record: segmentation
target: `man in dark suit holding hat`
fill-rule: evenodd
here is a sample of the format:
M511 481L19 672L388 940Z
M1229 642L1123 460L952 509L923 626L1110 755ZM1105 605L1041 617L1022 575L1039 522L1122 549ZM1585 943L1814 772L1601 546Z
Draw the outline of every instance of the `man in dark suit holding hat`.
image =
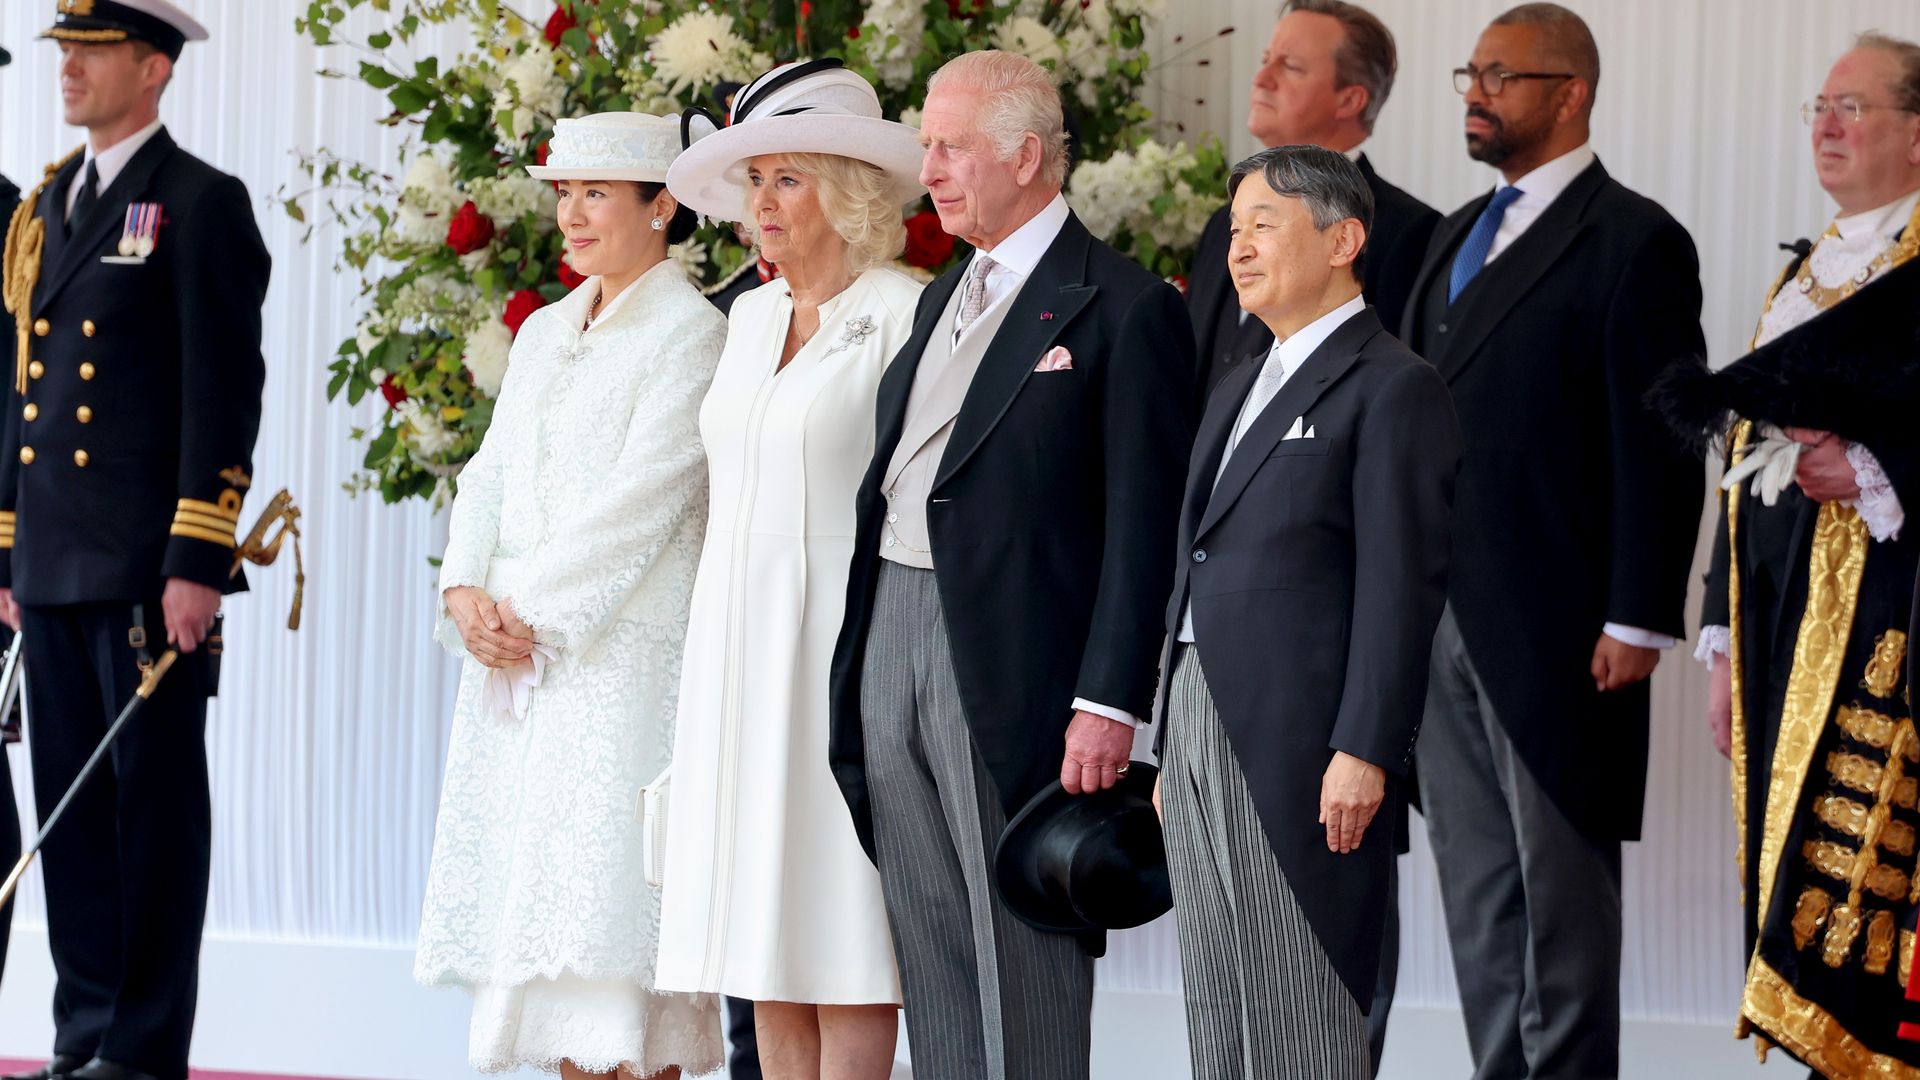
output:
M243 185L179 149L159 121L159 103L185 42L207 37L200 24L167 0L61 0L47 37L58 41L65 120L88 131L87 146L52 168L16 219L5 272L7 303L19 325L9 414L14 442L0 449L0 511L10 515L11 546L0 550L0 611L24 629L36 802L43 816L55 805L157 654L171 646L183 655L112 750L110 764L81 789L43 851L50 942L56 971L54 1056L31 1080L184 1080L196 1001L197 967L210 870L210 810L204 735L206 700L214 690L221 595L243 585L234 571L237 527L262 405L261 316L270 265Z
M1194 1076L1205 1079L1297 1077L1364 1080L1372 1070L1364 1015L1372 1006L1390 895L1394 829L1427 691L1427 651L1444 602L1453 488L1462 448L1458 425L1441 376L1389 333L1360 290L1372 200L1363 172L1342 154L1312 145L1264 150L1233 168L1230 265L1241 302L1277 339L1262 362L1230 373L1208 403L1190 462L1170 605L1161 784L1168 864L1178 918Z

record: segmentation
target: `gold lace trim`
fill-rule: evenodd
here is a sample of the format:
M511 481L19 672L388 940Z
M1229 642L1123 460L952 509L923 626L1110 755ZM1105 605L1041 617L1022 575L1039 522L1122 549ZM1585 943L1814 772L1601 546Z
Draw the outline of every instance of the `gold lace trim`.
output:
M1920 1070L1893 1057L1875 1053L1849 1033L1829 1012L1799 994L1780 974L1757 956L1750 964L1742 1004L1742 1015L1772 1040L1822 1074L1834 1078L1874 1078L1878 1080L1920 1080ZM1903 956L1911 952L1903 947Z
M1860 687L1880 699L1891 699L1899 683L1904 665L1908 637L1903 631L1891 629L1878 636L1873 656L1867 665Z
M1909 875L1866 856L1871 852L1856 852L1839 843L1815 840L1806 842L1802 850L1809 863L1815 869L1831 878L1847 883L1851 891L1857 893L1870 892L1891 902L1905 899L1910 883ZM1852 908L1857 919L1859 904L1844 904L1835 908L1829 924L1829 940L1833 933L1833 924L1840 920L1842 912Z

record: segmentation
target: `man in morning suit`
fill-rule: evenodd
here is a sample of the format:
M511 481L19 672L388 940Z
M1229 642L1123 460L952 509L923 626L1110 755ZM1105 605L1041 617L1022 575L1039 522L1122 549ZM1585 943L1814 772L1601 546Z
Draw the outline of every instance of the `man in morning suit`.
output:
M1090 235L1060 197L1067 145L1059 96L1046 70L1019 55L982 50L957 57L932 76L922 120L923 173L943 228L976 250L922 294L912 335L878 389L876 452L860 491L847 612L832 666L830 758L864 844L878 866L895 941L916 1073L938 1080L1078 1080L1089 1075L1093 962L1103 939L1041 932L1017 920L991 889L989 864L1007 819L1056 778L1072 795L1111 787L1127 769L1136 723L1152 707L1168 570L1189 443L1191 329L1178 292Z
M1277 338L1263 362L1228 374L1204 414L1188 475L1167 624L1170 636L1160 789L1180 941L1194 1075L1203 1080L1365 1080L1373 1068L1364 1016L1373 1003L1394 862L1394 810L1402 801L1426 693L1429 645L1444 602L1451 505L1462 440L1444 381L1386 330L1360 289L1372 199L1363 171L1335 150L1297 146L1268 149L1233 168L1230 266L1240 300Z
M158 119L159 102L186 41L207 37L201 25L166 0L62 0L48 36L56 41L66 122L87 128L87 145L53 168L12 224L35 242L11 249L5 293L23 330L8 410L15 443L0 449L0 509L13 515L12 548L0 551L0 601L23 626L35 801L43 815L52 808L140 681L147 662L171 645L183 655L114 747L108 764L81 789L42 852L49 932L56 975L54 1056L33 1080L185 1080L196 999L198 958L209 882L210 814L204 727L219 641L211 639L223 593L235 590L236 531L262 405L261 311L270 267L244 186L178 148Z
M11 778L11 771L4 742L0 742L0 867L11 868L21 854L22 838ZM4 175L0 175L0 245L4 245L9 223L21 200L19 188ZM11 900L0 906L0 979L3 979L10 935L13 905ZM16 419L9 409L0 420L0 446L14 446ZM11 344L15 341L14 326L10 315L0 308L0 343ZM0 541L10 540L13 524L11 515L0 513ZM8 625L0 633L0 641L7 641L13 631L12 623L17 620L9 616L0 620ZM0 46L0 68L11 63L11 55ZM7 718L0 715L0 724L4 724Z
M1436 211L1380 177L1361 147L1370 135L1392 89L1398 67L1393 34L1373 13L1344 0L1287 0L1263 54L1249 92L1248 130L1262 145L1313 144L1342 152L1358 162L1374 199L1374 219L1369 233L1363 284L1368 300L1389 330L1397 330L1430 237L1441 216ZM1188 296L1198 349L1197 381L1203 399L1230 371L1262 362L1272 343L1271 331L1239 306L1229 271L1229 207L1223 207L1209 220L1196 249Z
M1649 678L1661 654L1683 631L1683 610L1703 491L1702 466L1642 401L1656 374L1673 361L1704 355L1697 256L1687 232L1656 204L1611 179L1587 141L1600 55L1580 17L1555 4L1525 4L1497 17L1454 83L1465 98L1468 154L1500 170L1498 187L1451 215L1436 231L1401 336L1448 380L1464 435L1447 608L1437 632L1418 770L1477 1077L1610 1077L1618 1074L1621 843L1639 836L1648 752Z

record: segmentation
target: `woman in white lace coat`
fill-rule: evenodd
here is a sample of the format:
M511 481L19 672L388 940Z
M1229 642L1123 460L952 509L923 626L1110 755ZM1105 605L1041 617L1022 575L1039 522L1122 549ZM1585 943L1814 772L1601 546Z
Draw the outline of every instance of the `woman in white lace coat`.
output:
M828 679L832 652L844 610L857 488L874 449L876 396L881 374L909 336L921 285L887 266L905 245L900 206L919 195L921 151L915 130L883 119L872 87L833 60L776 68L737 93L730 125L681 155L668 186L683 202L712 217L745 220L783 276L736 300L725 354L700 417L714 496L695 592L679 707L666 858L659 986L752 999L762 1067L770 1080L876 1080L890 1073L901 992L877 873L861 847L827 760Z
M466 986L474 996L469 1058L483 1072L536 1067L568 1076L672 1077L716 1070L722 1053L717 1004L710 996L653 992L659 901L645 878L637 793L668 761L686 619L707 508L707 474L698 435L698 409L724 344L725 323L666 253L695 223L659 183L682 144L678 119L606 114L558 123L547 167L528 171L557 182L557 219L576 269L591 276L568 296L530 316L519 330L487 439L461 475L442 572L442 642L465 656L414 968L422 983Z

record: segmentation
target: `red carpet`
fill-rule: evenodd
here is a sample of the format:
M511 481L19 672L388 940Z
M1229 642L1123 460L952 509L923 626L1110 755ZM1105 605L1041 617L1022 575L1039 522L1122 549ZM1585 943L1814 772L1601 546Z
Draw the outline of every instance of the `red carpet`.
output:
M281 1074L230 1072L195 1069L191 1071L191 1080L325 1080L325 1078L297 1077ZM44 1060L0 1059L0 1073L24 1072L33 1070L42 1064Z

